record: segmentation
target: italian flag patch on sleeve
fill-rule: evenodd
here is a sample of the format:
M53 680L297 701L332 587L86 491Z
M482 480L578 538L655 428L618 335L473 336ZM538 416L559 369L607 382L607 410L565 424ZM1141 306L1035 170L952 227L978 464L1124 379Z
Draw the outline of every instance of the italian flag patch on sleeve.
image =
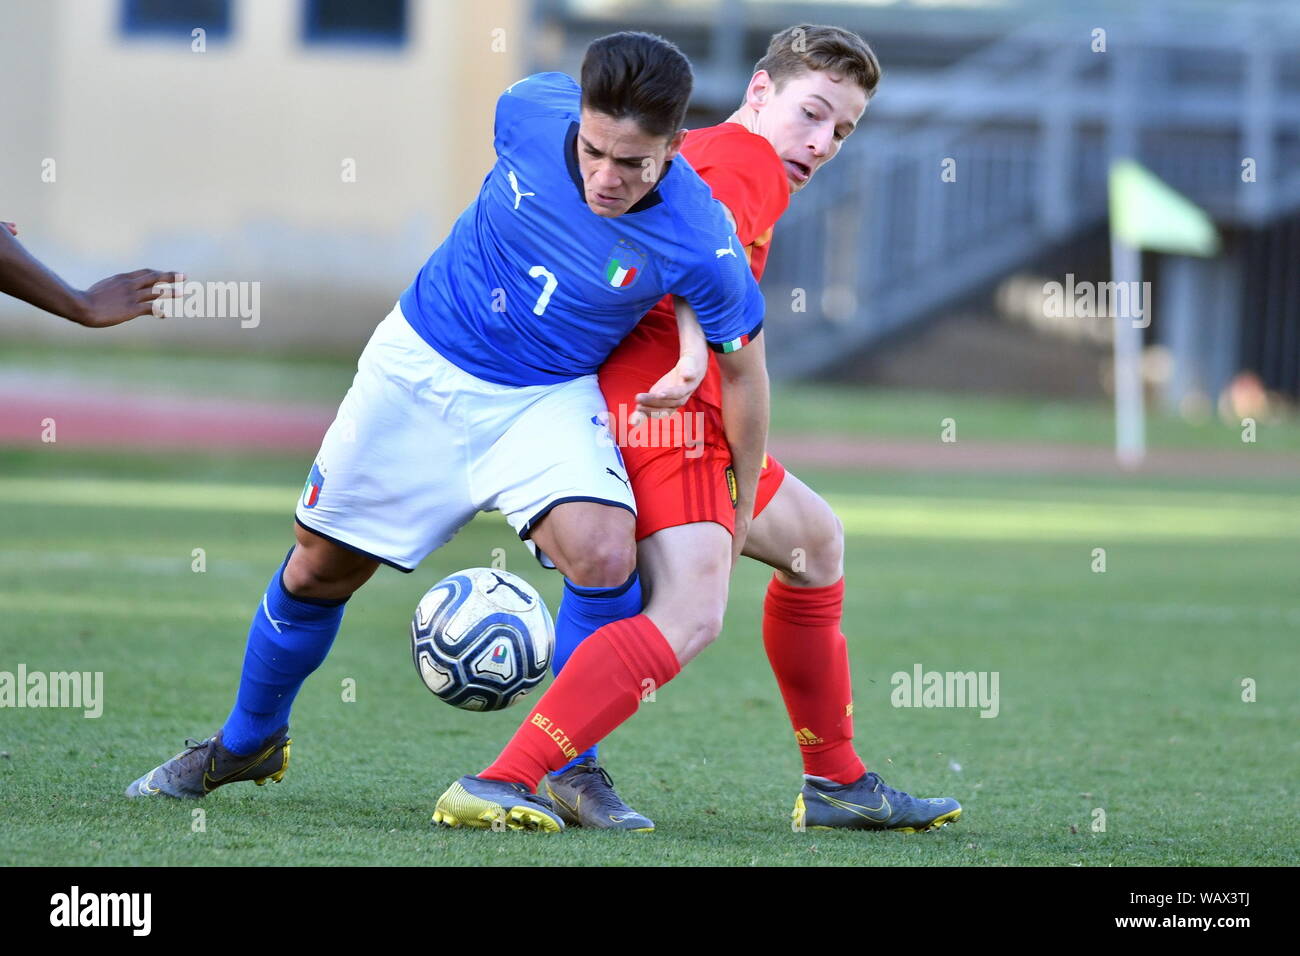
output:
M730 353L738 351L750 342L751 338L748 334L714 346L715 350L725 353Z

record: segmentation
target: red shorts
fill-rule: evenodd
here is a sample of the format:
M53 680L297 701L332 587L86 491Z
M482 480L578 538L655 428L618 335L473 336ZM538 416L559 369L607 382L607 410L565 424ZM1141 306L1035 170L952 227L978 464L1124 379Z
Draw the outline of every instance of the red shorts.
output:
M637 503L637 541L666 528L698 522L716 522L732 533L735 525L736 488L729 447L725 439L720 408L693 397L669 418L651 420L636 429L628 429L627 419L636 408L636 395L647 390L662 373L644 374L626 366L607 366L600 371L599 380L610 413L609 427L619 445ZM769 454L760 473L755 504L755 517L770 503L785 475L785 468Z

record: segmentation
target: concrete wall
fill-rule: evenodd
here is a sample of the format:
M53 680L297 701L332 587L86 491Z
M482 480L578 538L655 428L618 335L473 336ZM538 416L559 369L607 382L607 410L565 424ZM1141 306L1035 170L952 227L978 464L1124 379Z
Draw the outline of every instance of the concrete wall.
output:
M0 6L0 116L6 128L0 159L0 218L18 222L21 239L33 253L78 286L137 267L177 268L198 280L260 282L261 322L243 329L237 319L139 320L114 332L115 341L244 349L307 347L320 350L350 349L365 339L474 195L492 160L492 115L496 98L523 70L525 0L410 0L407 42L401 47L313 45L302 41L303 0L232 0L232 27L227 38L208 37L206 52L193 52L190 37L142 37L123 33L120 0L8 0ZM0 299L0 337L85 336L83 331L9 299ZM343 161L355 160L355 182L344 182ZM46 159L54 160L54 182L42 181Z

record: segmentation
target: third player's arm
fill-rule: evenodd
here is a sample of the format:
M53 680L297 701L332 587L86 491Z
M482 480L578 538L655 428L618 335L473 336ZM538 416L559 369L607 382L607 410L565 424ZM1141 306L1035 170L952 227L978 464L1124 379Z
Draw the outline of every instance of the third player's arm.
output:
M151 314L153 300L170 293L169 289L158 290L155 286L184 280L179 274L147 270L113 276L101 281L85 291L76 290L24 249L16 238L16 229L6 222L0 229L0 292L11 295L46 311L89 327L101 327L119 324L137 316Z
M0 234L0 292L17 297L48 312L77 321L85 314L86 306L83 295L58 277L27 252L15 237L16 231L7 227Z
M759 475L766 452L770 401L769 384L765 360L764 336L760 334L738 351L718 355L722 386L722 413L724 428L730 448L737 486L736 525L733 540L733 564L740 555L753 513Z

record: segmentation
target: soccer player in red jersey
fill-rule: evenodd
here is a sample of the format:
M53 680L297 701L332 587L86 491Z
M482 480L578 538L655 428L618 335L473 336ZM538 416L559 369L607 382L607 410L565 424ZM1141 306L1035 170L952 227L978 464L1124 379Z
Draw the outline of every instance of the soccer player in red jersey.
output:
M770 456L749 463L734 459L724 436L720 367L711 357L703 380L689 400L668 419L639 420L636 410L664 369L701 348L702 335L681 334L672 296L663 298L601 367L600 382L637 502L638 567L648 595L643 614L601 628L574 646L556 646L557 678L502 754L480 777L518 785L522 800L515 807L479 807L456 784L441 798L435 820L475 825L472 814L498 812L510 827L556 828L539 814L531 788L544 778L542 793L566 824L600 828L653 830L653 822L624 804L596 759L594 744L634 712L640 700L671 678L719 634L733 562L741 552L776 569L764 605L763 640L802 752L806 780L793 812L799 826L917 831L945 825L960 816L961 806L952 798L918 799L887 786L863 765L852 744L852 699L847 646L840 628L844 591L842 526L825 501ZM750 81L743 104L724 124L688 132L681 151L730 213L740 245L716 249L715 256L745 255L756 278L762 275L776 223L791 199L838 150L859 122L880 77L879 65L865 40L837 27L801 25L776 33Z

